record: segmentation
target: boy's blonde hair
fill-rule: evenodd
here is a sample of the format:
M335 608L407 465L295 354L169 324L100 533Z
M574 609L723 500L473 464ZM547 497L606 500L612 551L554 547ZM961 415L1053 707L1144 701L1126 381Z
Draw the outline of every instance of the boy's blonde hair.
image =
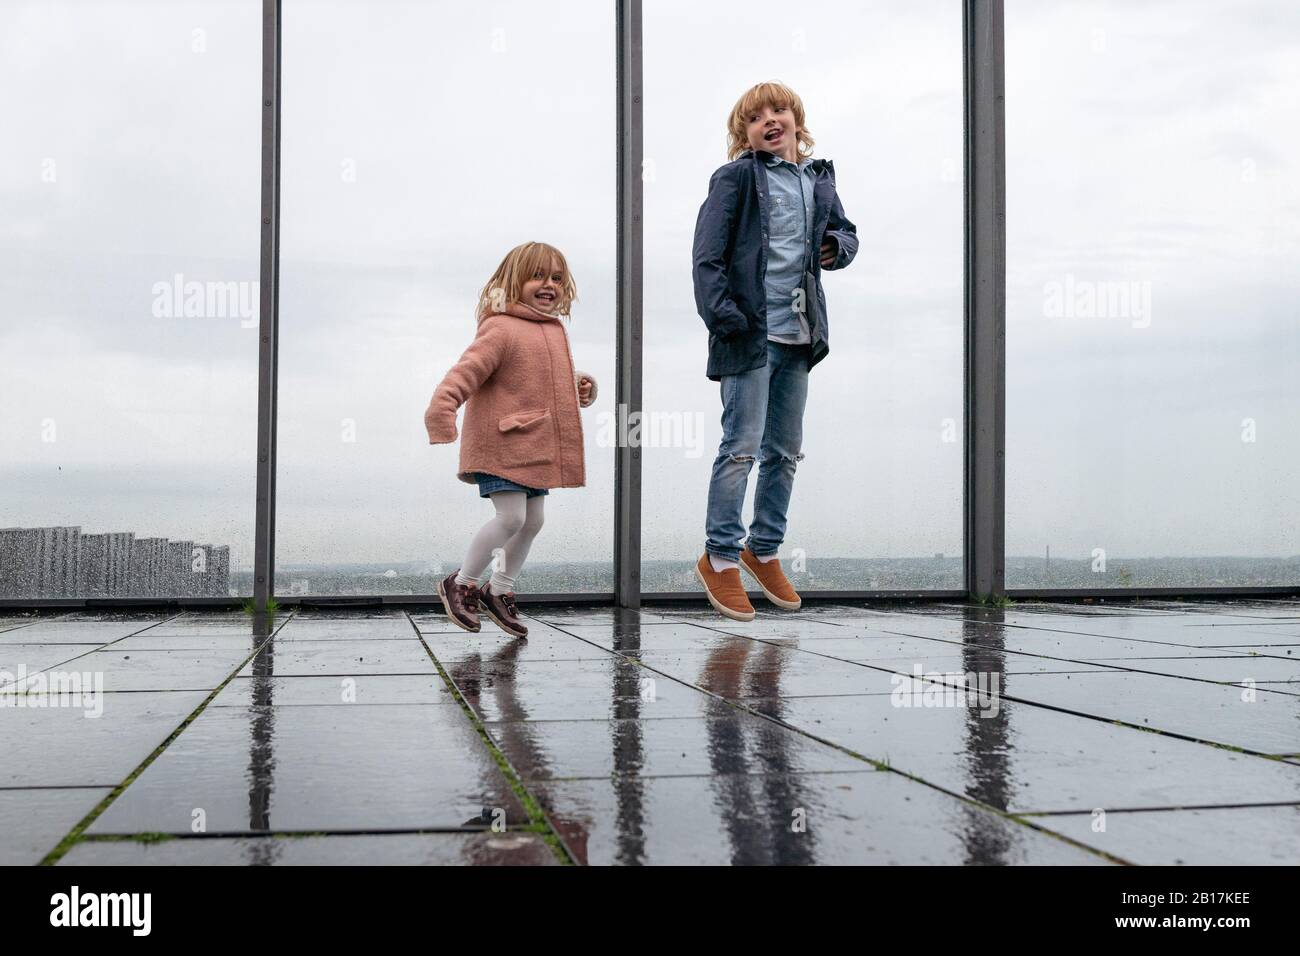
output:
M748 141L747 128L751 116L766 106L774 109L779 106L787 106L794 114L796 126L797 152L802 159L813 153L814 139L805 127L805 113L801 99L793 90L776 81L758 83L745 92L735 104L728 121L728 160L734 160L751 148Z
M526 241L509 252L480 292L476 315L479 322L489 315L504 311L509 305L522 302L523 284L540 272L559 271L563 276L555 307L555 314L567 317L572 304L577 298L576 285L563 254L550 244Z

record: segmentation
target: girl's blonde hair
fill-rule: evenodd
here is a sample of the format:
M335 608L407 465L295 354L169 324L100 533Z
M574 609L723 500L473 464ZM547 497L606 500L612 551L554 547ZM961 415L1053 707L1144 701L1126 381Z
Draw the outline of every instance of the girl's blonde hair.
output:
M805 127L805 111L801 100L795 92L779 82L772 81L757 84L745 92L735 104L728 120L728 160L734 160L750 148L747 132L750 117L766 106L774 109L780 106L786 106L794 112L798 155L802 158L809 156L813 153L814 139Z
M480 324L486 316L504 311L508 306L522 301L524 283L540 273L549 272L553 267L563 275L555 307L555 314L568 317L571 305L577 298L576 285L563 254L550 244L526 241L509 252L480 292L476 316Z

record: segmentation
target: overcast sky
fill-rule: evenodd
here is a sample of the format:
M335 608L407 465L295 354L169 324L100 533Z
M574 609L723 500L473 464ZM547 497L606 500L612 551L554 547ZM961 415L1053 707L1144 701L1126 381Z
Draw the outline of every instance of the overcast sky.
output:
M1214 555L1300 553L1300 388L1295 371L1300 353L1300 11L1292 4L1013 2L1007 4L1008 303L1007 542L1010 554ZM531 560L609 560L614 448L600 442L613 411L615 118L612 2L458 4L285 2L278 550L282 562L457 560L491 506L456 477L456 446L428 446L421 417L432 389L474 336L473 297L510 246L534 238L564 249L580 286L571 333L576 364L598 377L600 398L585 414L588 487L554 492ZM64 524L232 544L235 568L252 562L257 340L253 315L158 316L158 284L258 279L260 2L0 2L0 237L2 525ZM962 305L961 22L956 1L735 5L655 1L645 3L645 408L679 427L674 445L645 449L644 557L689 559L701 552L707 479L720 435L718 386L705 378L706 334L691 297L690 238L710 173L725 161L725 115L752 83L779 78L802 95L819 155L835 160L840 197L862 240L856 263L825 278L833 350L813 373L787 543L812 557L954 555L961 550ZM1119 283L1150 297L1149 315L1054 314L1051 293Z

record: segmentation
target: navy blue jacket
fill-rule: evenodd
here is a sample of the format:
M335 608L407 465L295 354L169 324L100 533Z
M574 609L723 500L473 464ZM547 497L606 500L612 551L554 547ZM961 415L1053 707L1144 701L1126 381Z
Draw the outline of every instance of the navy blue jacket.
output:
M706 374L711 380L765 366L767 358L766 294L765 287L769 223L766 152L748 150L737 159L719 168L711 177L708 195L698 214L693 246L693 282L697 309L708 329L709 354ZM825 269L842 269L852 261L859 245L855 225L846 218L835 189L834 168L830 160L814 159L814 212L811 248L814 253L812 265L821 316L826 317L825 299L821 284L820 248L824 237L836 247L835 261ZM812 328L810 369L829 353L827 322L821 321Z

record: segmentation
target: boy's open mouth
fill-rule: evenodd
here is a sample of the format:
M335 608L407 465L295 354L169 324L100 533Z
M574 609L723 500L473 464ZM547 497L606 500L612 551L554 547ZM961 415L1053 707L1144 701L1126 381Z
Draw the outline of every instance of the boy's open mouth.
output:
M779 127L778 127L765 133L764 139L769 142L773 141L783 135L783 130Z

